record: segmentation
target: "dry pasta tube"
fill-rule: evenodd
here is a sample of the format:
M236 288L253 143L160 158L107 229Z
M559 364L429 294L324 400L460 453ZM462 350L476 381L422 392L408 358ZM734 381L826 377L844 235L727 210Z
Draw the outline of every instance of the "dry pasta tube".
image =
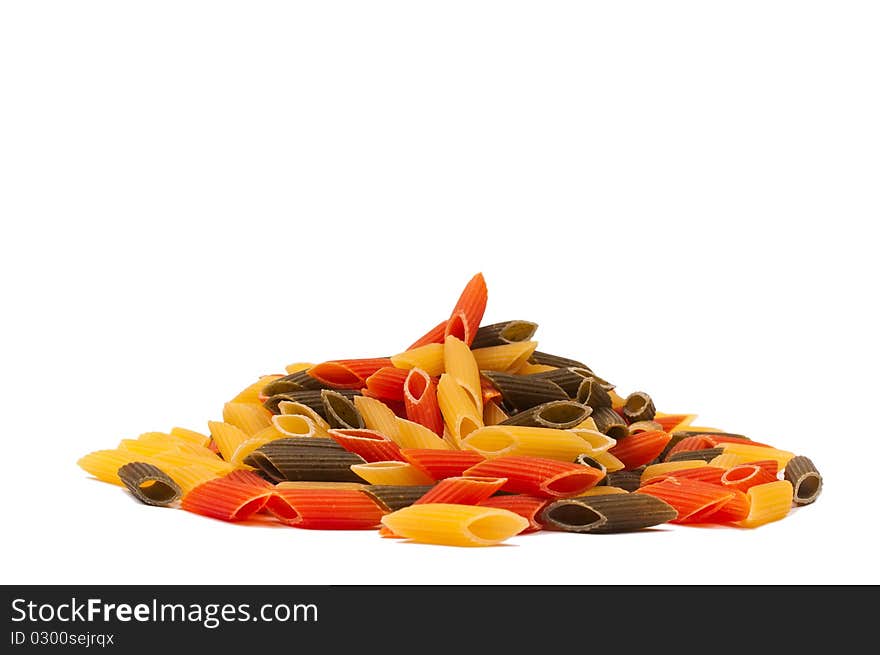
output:
M495 545L515 535L529 527L529 520L508 510L480 506L439 503L427 503L403 508L382 517L382 524L397 535L422 543L461 546L484 546Z
M793 486L788 480L778 480L776 481L751 487L747 493L750 503L749 513L746 519L739 522L740 527L752 528L785 518L791 509L793 500Z

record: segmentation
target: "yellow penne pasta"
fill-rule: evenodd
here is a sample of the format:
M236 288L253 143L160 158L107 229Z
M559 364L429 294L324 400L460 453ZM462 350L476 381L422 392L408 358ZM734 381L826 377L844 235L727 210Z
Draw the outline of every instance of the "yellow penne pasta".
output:
M188 443L181 443L169 450L183 454L184 454L193 458L205 458L213 461L218 459L217 454L213 451L206 447Z
M440 437L428 428L420 424L404 419L396 418L397 432L397 437L391 439L402 448L454 449L453 445L450 441Z
M298 414L290 414L288 415L280 414L272 417L271 421L274 428L285 435L291 437L318 437L315 423L309 417Z
M237 446L230 460L232 463L241 465L246 457L259 447L271 442L289 436L277 430L273 425L259 432Z
M640 478L640 483L642 484L654 477L665 474L673 473L676 471L707 466L705 462L701 460L685 460L681 461L662 462L655 464L648 465L643 471Z
M171 435L202 446L207 446L210 441L210 436L199 432L179 427L172 427L170 431Z
M189 465L174 467L169 467L167 473L179 486L184 496L197 486L221 475L209 467L198 463Z
M219 474L224 474L241 467L239 467L218 457L209 458L205 457L195 457L189 454L174 450L169 450L155 455L151 457L150 462L160 466L175 467L182 467L196 464L201 465Z
M428 485L433 484L434 480L425 473L407 462L393 461L380 461L361 464L352 465L351 470L369 484L382 485L398 485L405 486Z
M746 519L739 522L742 527L752 528L784 518L789 512L792 506L793 498L793 486L788 480L778 480L773 482L757 485L749 488L747 493L750 503L749 513Z
M725 431L718 428L703 426L696 426L688 424L686 429L690 432L698 432L710 434L713 433L722 433Z
M588 417L579 424L571 429L580 430L586 430L599 431L594 419L592 417Z
M280 413L284 415L300 415L308 417L314 423L316 436L320 436L325 437L329 436L328 430L330 429L330 425L323 417L310 407L302 403L289 401L281 401L278 406Z
M472 350L462 341L454 336L446 336L444 347L444 357L445 375L452 379L469 394L478 414L482 414L483 406L480 372Z
M216 421L209 421L208 424L211 436L222 456L227 461L231 461L233 454L238 446L249 439L250 435L237 426L229 423Z
M601 495L620 494L630 493L629 492L619 487L609 486L604 485L591 488L577 495L577 497L581 497Z
M727 469L747 462L747 457L733 453L727 453L725 452L711 459L708 463L711 466Z
M567 461L573 461L578 455L589 451L583 439L570 431L541 427L507 426L498 425L483 427L475 430L462 440L462 447L473 450L487 458L506 456L528 456Z
M625 469L625 464L620 460L609 452L605 451L593 451L589 456L605 467L607 473L611 473Z
M496 425L502 422L508 418L508 415L501 409L497 403L493 402L489 402L484 405L483 420L484 425Z
M485 546L497 544L517 534L529 526L529 521L525 518L507 510L473 505L462 505L442 503L424 503L403 508L382 517L382 524L396 535L423 543L462 546Z
M661 419L672 416L683 416L685 417L672 426L666 426L665 431L671 434L673 432L677 430L681 430L688 426L697 418L697 414L690 414L686 415L676 414L671 414L658 411L655 413L654 420Z
M117 446L118 449L145 456L154 455L174 447L174 445L167 442L149 441L142 441L138 439L122 439Z
M443 373L445 364L444 357L444 344L428 344L390 357L393 366L404 369L419 368L425 371L432 377L437 376Z
M267 384L283 376L274 374L262 376L255 382L245 388L236 395L230 402L239 403L260 404L260 392Z
M618 441L594 429L586 429L579 426L568 430L588 444L591 449L589 452L604 452L615 446Z
M252 436L258 432L271 424L271 420L272 414L260 405L248 403L239 403L229 402L224 405L223 412L223 422L239 427L247 436Z
M295 362L297 363L288 364L285 368L287 374L290 375L294 373L312 368L316 364L308 362Z
M745 462L764 460L771 459L776 460L780 469L783 469L789 460L794 457L794 453L776 448L740 443L730 442L725 442L719 445L723 448L725 454L734 454L745 458Z
M397 442L400 437L397 423L398 418L392 410L379 400L363 396L354 396L353 401L356 408L361 415L367 428L380 433Z
M117 471L121 466L134 462L154 463L153 457L122 449L109 449L91 452L79 459L76 464L99 480L117 485L124 486L118 476Z
M437 389L437 397L440 410L454 446L460 448L462 439L469 435L475 430L483 426L482 414L475 406L469 393L448 374L444 373L440 378Z
M480 370L489 370L515 373L528 359L533 353L538 345L536 341L527 341L475 349L472 352Z

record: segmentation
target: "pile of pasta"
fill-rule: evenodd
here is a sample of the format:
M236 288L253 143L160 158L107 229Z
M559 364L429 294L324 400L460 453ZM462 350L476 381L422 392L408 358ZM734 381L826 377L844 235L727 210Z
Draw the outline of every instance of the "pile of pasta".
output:
M449 315L408 348L393 356L291 364L284 373L262 376L223 405L222 421L207 421L207 433L177 427L122 440L115 449L91 452L77 464L97 479L124 487L143 504L180 509L222 521L276 521L289 526L312 529L373 529L381 535L415 542L467 546L493 545L519 534L545 530L595 534L629 532L663 524L712 525L752 528L786 517L793 508L816 501L823 481L811 459L744 436L693 424L696 415L659 412L648 394L638 390L625 396L581 361L537 351L536 322L516 320L480 326L489 296L482 273L469 280Z

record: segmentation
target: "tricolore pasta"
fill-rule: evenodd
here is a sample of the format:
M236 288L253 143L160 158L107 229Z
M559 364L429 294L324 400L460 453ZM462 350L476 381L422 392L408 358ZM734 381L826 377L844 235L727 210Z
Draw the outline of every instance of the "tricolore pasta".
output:
M578 534L687 529L703 525L756 529L816 501L822 490L822 475L809 457L750 436L695 424L696 415L658 411L654 398L640 389L624 394L576 357L538 350L537 323L522 318L482 325L489 294L482 273L469 281L446 317L396 353L370 353L369 344L341 343L338 352L365 356L292 363L247 383L220 405L219 415L206 420L204 431L178 427L120 440L116 447L88 453L77 463L98 480L123 487L146 506L180 509L216 520L240 522L258 518L297 528L335 530L374 530L381 536L432 544L487 547L521 534L545 530Z

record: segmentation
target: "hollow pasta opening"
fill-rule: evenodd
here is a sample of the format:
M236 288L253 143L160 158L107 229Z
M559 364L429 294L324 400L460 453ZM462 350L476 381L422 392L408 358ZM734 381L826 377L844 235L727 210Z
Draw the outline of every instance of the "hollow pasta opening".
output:
M258 468L275 481L285 480L286 477L278 467L276 467L269 457L259 451L253 451L248 457Z
M517 321L509 324L501 331L500 336L502 339L510 342L517 342L529 340L536 331L536 324L523 321Z
M479 425L469 417L462 417L459 423L459 434L461 439L463 439L482 426Z
M467 446L481 453L499 454L509 450L515 443L513 438L505 432L498 430L481 431L474 434L467 440ZM463 417L459 427L462 440L478 427L470 418Z
M574 473L565 473L551 479L542 485L547 492L562 496L574 494L584 490L596 482L596 475L591 472L587 473L572 472Z
M588 411L584 406L564 401L557 403L552 403L544 407L538 412L537 417L547 423L563 425L571 427L583 421L588 415Z
M413 402L419 402L427 389L429 380L427 374L412 368L406 379L406 390Z
M481 541L488 542L497 542L505 539L517 533L525 527L521 523L527 523L526 519L518 520L522 517L493 513L480 517L476 518L469 523L467 527L472 536Z
M795 491L797 498L803 500L811 498L819 491L821 480L819 476L815 474L809 474L800 479Z
M314 424L305 416L297 414L280 414L272 417L272 422L277 429L284 434L292 436L312 436L314 433Z
M725 471L721 479L726 482L737 482L749 479L755 475L760 470L759 467L745 465L741 465Z
M264 507L267 500L265 496L259 496L248 501L236 509L232 517L234 519L238 519L242 517L248 517L254 514Z
M178 493L175 489L163 481L155 480L145 480L138 485L139 491L145 497L158 502L167 502L177 497Z
M547 513L547 518L552 521L565 526L581 528L596 527L604 523L606 519L603 515L591 508L577 503L564 503L551 508Z
M315 367L309 371L309 374L316 378L338 387L355 386L360 384L362 380L359 376L355 374L346 367L332 362L326 362Z

